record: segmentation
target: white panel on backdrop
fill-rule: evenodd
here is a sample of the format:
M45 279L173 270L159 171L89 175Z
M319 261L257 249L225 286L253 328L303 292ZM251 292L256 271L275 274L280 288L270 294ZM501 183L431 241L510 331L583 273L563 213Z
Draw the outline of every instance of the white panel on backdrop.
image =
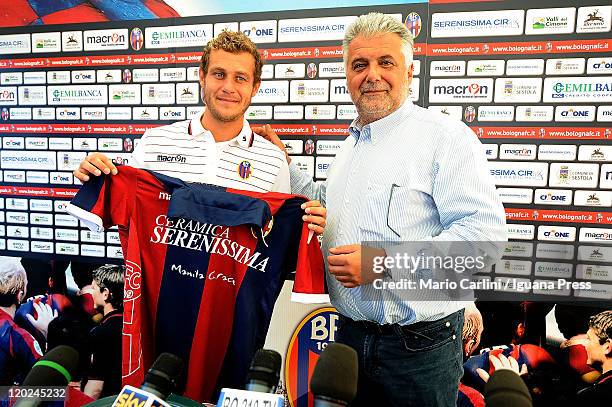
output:
M23 83L23 73L21 72L3 72L1 73L0 74L0 85L19 85Z
M114 69L116 70L98 70L97 73L97 82L102 83L114 83L121 82L121 70Z
M12 34L8 35L0 35L0 54L16 54L31 53L31 39L30 34Z
M429 74L433 77L437 77L464 76L466 63L465 61L432 61L430 65L430 69Z
M595 103L612 102L612 77L561 77L557 78L545 78L544 83L544 102L562 103L565 102L590 102Z
M289 100L289 81L285 80L280 81L262 81L259 89L256 95L252 99L251 103L287 103Z
M544 59L512 59L507 61L506 66L506 76L528 76L541 75L544 70Z
M271 120L272 118L273 106L257 105L256 106L250 105L246 112L246 118L249 120Z
M203 47L209 40L213 38L213 24L194 24L192 25L181 25L158 27L145 27L145 48L153 49L181 47Z
M278 27L278 42L300 42L341 40L347 27L358 17L354 16L343 16L341 17L326 17L295 19L279 20Z
M602 32L610 32L612 25L612 6L608 5L600 5L596 6L582 7L578 9L576 33Z
M319 77L324 78L340 77L345 77L345 70L343 62L326 62L324 63L320 63L318 68L319 72Z
M438 105L429 105L428 109L439 113L445 116L458 120L462 120L462 114L463 110L461 106L457 106L445 105L444 106Z
M572 105L570 106L557 106L555 109L555 122L591 122L595 120L596 106Z
M275 78L285 79L298 78L304 78L305 76L306 68L305 64L301 63L294 64L277 64L274 66L275 70Z
M474 78L472 79L432 79L429 83L429 102L434 103L491 103L493 95L493 79L480 79Z
M532 203L533 195L533 190L525 188L498 188L497 191L498 195L503 203L511 203L528 204Z
M551 8L531 9L527 10L525 30L525 35L559 34L568 33L573 33L574 29L576 10L573 6L568 8Z
M544 163L526 162L506 162L497 161L489 163L490 171L497 185L520 186L544 186L547 184L548 164Z
M500 76L504 74L505 64L505 60L471 60L467 62L467 76Z
M585 67L585 58L555 58L553 59L548 59L546 62L546 75L569 75L574 74L579 75L584 73Z
M554 187L594 188L597 187L599 171L599 165L597 164L560 163L552 163L550 167L550 177L549 186Z
M499 78L495 80L495 103L536 103L541 100L542 92L542 78Z
M581 190L576 190L574 197L574 205L579 206L612 207L612 191Z
M255 43L275 43L277 39L277 20L266 20L264 21L245 21L240 23L240 30Z
M107 29L105 30L98 30L84 31L84 50L87 51L110 50L124 50L128 49L128 29Z
M290 85L291 89L291 97L290 101L293 103L300 103L327 102L330 97L330 84L328 80L293 80ZM332 95L334 96L343 95L345 91L348 93L345 86L339 84L335 87L331 87L333 91Z
M336 105L306 105L305 108L305 120L331 120L336 118Z
M431 38L468 37L481 37L485 31L487 36L500 36L521 35L523 32L524 10L498 10L494 11L461 12L443 13L433 13L431 21Z
M566 145L548 144L544 144L539 146L538 157L539 160L556 161L563 161L574 160L576 156L577 146L575 145Z
M43 33L33 33L31 38L32 46L32 52L34 53L61 52L61 32L45 32Z
M64 31L60 34L62 34L62 52L68 52L83 51L83 31Z
M517 224L507 224L507 231L508 239L527 240L533 240L534 236L535 226L533 225Z

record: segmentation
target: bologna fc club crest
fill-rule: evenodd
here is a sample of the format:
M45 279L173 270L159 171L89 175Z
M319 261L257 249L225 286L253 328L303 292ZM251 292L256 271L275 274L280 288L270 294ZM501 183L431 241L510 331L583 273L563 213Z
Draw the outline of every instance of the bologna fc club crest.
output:
M467 106L464 113L464 117L466 122L470 123L474 121L476 114L475 108L472 106Z
M334 342L336 333L339 315L334 308L326 307L314 311L305 317L299 324L291 337L285 358L285 383L290 407L313 407L314 402L313 396L309 391L309 383L315 366L321 352L325 349L329 342Z
M305 152L308 154L313 154L315 149L315 145L313 140L309 139L305 141Z
M421 18L419 14L415 12L410 12L407 16L405 20L405 25L409 31L410 31L414 38L415 38L420 34L422 27L422 23Z
M2 108L1 113L1 119L5 121L9 119L9 110L6 108Z
M317 67L315 63L309 63L307 67L307 76L312 79L313 78L317 75Z
M137 27L133 29L132 30L130 34L130 42L132 49L136 50L137 51L141 49L142 49L144 41L144 36L142 30Z
M132 74L130 70L128 69L124 69L122 72L122 78L124 83L130 83L132 79Z
M251 176L252 172L252 167L250 162L245 160L240 163L238 168L238 172L239 176L243 179L247 179Z

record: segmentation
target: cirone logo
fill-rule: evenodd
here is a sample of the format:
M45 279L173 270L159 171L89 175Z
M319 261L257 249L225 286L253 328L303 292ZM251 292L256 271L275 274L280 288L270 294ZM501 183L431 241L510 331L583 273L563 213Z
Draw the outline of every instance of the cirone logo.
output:
M333 307L326 307L314 311L308 315L299 323L290 340L285 358L285 381L288 399L291 407L312 407L314 403L313 396L309 391L309 383L315 366L321 352L325 349L329 342L334 342L339 315Z

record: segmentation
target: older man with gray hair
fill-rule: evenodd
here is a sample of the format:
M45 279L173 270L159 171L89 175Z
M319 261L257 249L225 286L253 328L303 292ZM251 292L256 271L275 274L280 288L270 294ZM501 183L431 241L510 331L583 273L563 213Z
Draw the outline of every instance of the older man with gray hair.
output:
M361 16L348 27L343 43L347 85L359 116L349 126L349 135L330 166L325 184L316 183L291 163L290 170L292 191L321 201L328 211L327 226L323 235L323 249L327 257L327 278L331 300L341 315L336 340L355 348L359 355L359 385L355 406L455 406L462 369L462 352L463 302L451 300L446 301L410 300L399 290L381 288L374 282L382 276L375 272L375 259L395 259L410 241L433 251L449 242L485 242L479 246L491 262L501 257L499 243L506 240L505 213L488 170L487 160L475 134L463 123L414 105L409 98L413 72L413 40L405 26L394 17L376 12ZM403 272L385 266L384 280L400 282ZM282 143L267 126L267 138L282 148ZM362 242L377 242L370 247Z
M27 279L26 272L18 258L6 257L0 257L0 385L5 386L16 384L20 384L36 361L44 354L39 344L33 336L24 329L16 325L14 318L17 307L25 298L27 286Z

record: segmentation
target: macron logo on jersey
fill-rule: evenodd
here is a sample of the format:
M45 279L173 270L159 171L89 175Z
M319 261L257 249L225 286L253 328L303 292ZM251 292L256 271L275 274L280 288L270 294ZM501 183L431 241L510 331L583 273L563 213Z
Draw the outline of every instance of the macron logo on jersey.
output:
M183 155L178 154L176 155L164 155L160 154L156 156L156 161L161 162L171 162L182 163L186 163L187 158Z

